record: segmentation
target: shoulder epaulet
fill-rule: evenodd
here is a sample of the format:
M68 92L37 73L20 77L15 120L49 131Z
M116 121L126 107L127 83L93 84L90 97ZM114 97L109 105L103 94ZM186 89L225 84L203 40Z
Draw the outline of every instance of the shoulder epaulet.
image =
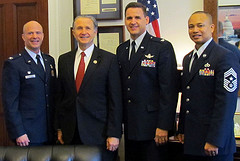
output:
M52 56L46 53L42 53L44 56L52 58Z
M161 43L167 41L165 39L152 36L151 35L150 39L156 42L160 42Z
M20 53L9 57L8 60L14 60L21 57L23 55Z

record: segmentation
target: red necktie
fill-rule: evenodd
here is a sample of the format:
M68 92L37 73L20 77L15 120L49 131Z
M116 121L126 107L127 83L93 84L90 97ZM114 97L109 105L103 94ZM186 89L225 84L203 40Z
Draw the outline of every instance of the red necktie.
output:
M76 82L75 80L76 83L76 87L78 93L79 90L84 76L85 68L85 64L84 60L85 54L83 51L81 54L81 59L79 64L77 73L76 78Z

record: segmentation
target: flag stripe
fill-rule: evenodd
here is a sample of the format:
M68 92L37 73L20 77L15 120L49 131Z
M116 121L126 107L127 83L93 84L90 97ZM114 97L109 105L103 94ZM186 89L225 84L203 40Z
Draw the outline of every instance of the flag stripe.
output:
M152 24L156 37L160 37L160 34L158 20L157 19L153 21L152 20Z

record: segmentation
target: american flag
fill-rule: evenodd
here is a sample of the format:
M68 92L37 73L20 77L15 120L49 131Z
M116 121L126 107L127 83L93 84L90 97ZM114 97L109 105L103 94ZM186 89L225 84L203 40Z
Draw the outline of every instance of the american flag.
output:
M146 6L147 12L147 16L149 16L149 20L150 20L149 24L147 26L147 31L152 35L158 37L160 37L160 27L159 14L158 10L157 1L155 0L136 0Z

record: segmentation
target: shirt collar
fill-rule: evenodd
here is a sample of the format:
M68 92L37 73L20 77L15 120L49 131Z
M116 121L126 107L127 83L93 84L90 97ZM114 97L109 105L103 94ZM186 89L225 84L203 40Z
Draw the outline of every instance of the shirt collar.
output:
M36 59L36 55L38 55L36 54L40 55L40 59L43 59L41 53L40 49L39 51L37 54L28 49L25 45L25 49L32 58L34 61Z
M146 31L138 37L135 41L136 44L135 47L137 50L140 45L143 39L146 34ZM131 38L130 39L130 43L131 45L134 40Z
M84 51L80 49L79 45L78 44L78 48L77 52L80 57L80 53L83 52L85 53L86 57L90 57L92 55L94 48L94 44L91 45L91 46Z
M211 38L206 42L197 50L196 51L196 47L193 52L193 53L197 52L198 58L200 57L209 44L212 40L212 38Z

